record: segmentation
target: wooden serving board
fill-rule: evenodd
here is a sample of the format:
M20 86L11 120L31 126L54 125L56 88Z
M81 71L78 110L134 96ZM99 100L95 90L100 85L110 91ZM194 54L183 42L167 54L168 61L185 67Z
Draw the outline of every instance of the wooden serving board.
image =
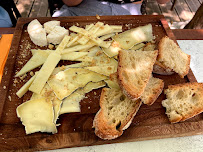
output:
M122 136L114 140L108 141L102 140L95 136L92 124L95 114L99 109L99 100L101 89L88 93L87 98L81 101L81 113L62 114L57 123L62 124L58 127L58 133L53 135L46 133L35 133L27 136L25 133L24 127L16 115L16 107L30 98L32 92L28 92L23 98L19 99L15 94L20 87L31 77L29 73L25 79L14 78L15 72L19 70L28 61L31 56L31 52L29 50L32 48L38 48L31 42L26 30L29 22L35 18L19 18L15 31L13 40L8 59L6 64L2 81L0 85L0 151L21 150L31 151L36 150L45 150L63 148L80 146L97 145L102 144L144 140L173 137L194 135L203 133L203 117L201 114L184 122L175 124L170 124L165 114L165 109L161 106L161 102L165 97L163 92L159 97L155 103L151 106L142 105L134 119L130 127L126 130ZM157 43L162 37L166 35L175 40L174 36L163 16L101 16L100 21L95 16L89 17L72 17L50 18L37 18L42 23L52 20L61 20L61 26L67 28L78 23L81 26L99 21L105 22L111 25L123 25L123 30L151 23L153 27L153 33L156 38ZM196 80L191 70L189 73L183 80L176 74L170 76L154 75L156 77L163 79L165 83L165 89L170 84L174 84L188 82L195 82ZM66 64L71 64L71 62L63 62Z

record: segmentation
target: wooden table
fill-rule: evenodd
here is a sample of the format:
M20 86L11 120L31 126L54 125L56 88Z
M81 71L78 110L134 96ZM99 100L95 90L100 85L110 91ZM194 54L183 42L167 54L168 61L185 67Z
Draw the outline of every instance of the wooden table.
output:
M203 29L174 29L172 30L177 40L203 40ZM13 34L15 29L16 28L0 28L0 34Z

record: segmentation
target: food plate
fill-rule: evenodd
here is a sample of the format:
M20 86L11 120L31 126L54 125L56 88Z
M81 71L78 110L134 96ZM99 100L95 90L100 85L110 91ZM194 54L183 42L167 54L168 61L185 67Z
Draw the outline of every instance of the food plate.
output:
M107 141L100 139L94 134L94 129L92 128L92 124L95 114L99 109L99 101L101 89L94 90L87 94L85 99L80 102L81 108L81 113L73 113L61 115L57 123L61 124L58 128L58 133L53 135L46 133L36 133L29 135L25 134L24 126L22 124L16 114L16 107L27 100L31 97L31 92L29 92L19 99L15 94L21 86L31 78L29 74L23 79L16 79L14 76L32 56L30 49L35 49L39 48L31 42L26 29L29 22L35 18L20 18L17 24L7 62L5 68L4 73L0 87L0 148L1 151L10 150L44 150L71 147L93 145L123 142L144 140L193 135L203 133L203 119L201 114L184 122L175 124L170 124L166 115L165 114L165 109L161 106L161 102L165 97L163 92L159 97L155 103L152 106L142 105L129 128L125 131L123 135L115 140ZM129 29L150 23L153 27L153 32L157 44L162 37L167 36L174 40L176 40L166 21L163 16L101 16L99 20L94 16L50 18L37 18L41 24L51 20L60 20L63 27L68 28L73 25L78 25L82 27L86 25L100 21L110 25L122 25L124 30ZM165 89L170 84L174 84L188 82L197 82L191 70L189 73L183 80L176 74L169 76L158 75L154 74L154 77L163 79L165 84ZM67 62L64 64L71 64L76 62L65 61ZM46 49L46 47L41 47L41 49Z

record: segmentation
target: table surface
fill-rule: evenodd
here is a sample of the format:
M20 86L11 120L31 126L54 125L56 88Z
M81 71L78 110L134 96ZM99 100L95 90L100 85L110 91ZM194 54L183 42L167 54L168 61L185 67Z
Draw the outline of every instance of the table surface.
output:
M172 29L173 32L177 40L203 40L203 29ZM15 30L15 28L0 28L0 34L13 34Z
M120 152L124 151L129 152L133 152L137 151L142 152L169 152L167 151L174 152L178 151L181 152L187 152L191 151L198 152L203 151L203 144L202 146L203 139L203 135L198 135L194 136L186 137L181 137L166 139L162 139L143 141L125 143L113 144L94 146L81 147L71 148L68 149L71 152L83 152L81 151L95 152L100 151L105 152L110 151L115 152L113 151ZM194 74L199 82L203 82L203 72L199 71L197 67L201 68L203 65L203 61L201 61L201 58L203 58L203 52L200 51L203 50L203 46L202 42L203 38L203 29L201 30L187 29L174 29L176 30L172 30L182 50L191 55L192 55L191 68L193 70ZM15 29L16 28L0 28L0 34L13 34ZM67 149L59 149L61 150L53 150L54 152L56 151L60 152L67 151ZM190 41L185 41L185 40L189 40Z

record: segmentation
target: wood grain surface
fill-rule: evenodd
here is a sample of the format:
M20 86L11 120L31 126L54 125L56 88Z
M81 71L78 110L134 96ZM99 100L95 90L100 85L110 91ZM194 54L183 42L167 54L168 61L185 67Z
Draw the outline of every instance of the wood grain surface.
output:
M71 147L94 145L132 141L147 140L152 139L173 137L194 135L203 133L203 117L201 114L184 122L174 124L170 124L165 113L165 109L161 106L161 102L165 97L163 92L159 97L155 103L151 106L142 105L134 119L130 127L126 130L122 136L114 140L108 141L102 140L94 135L94 129L92 128L92 124L95 114L99 109L99 100L101 89L98 89L87 94L85 99L80 102L81 106L81 113L62 114L57 122L57 123L61 124L58 128L58 133L53 135L46 133L35 133L27 136L25 133L24 127L16 115L16 107L30 98L32 92L28 92L23 98L19 99L15 94L20 87L31 77L29 73L25 79L14 78L15 73L28 61L31 56L30 48L41 48L35 46L30 40L27 31L26 32L27 24L35 18L20 18L17 23L11 48L0 87L0 151L27 150L25 151L46 150ZM128 29L127 25L131 28L151 23L153 27L153 33L156 39L156 44L163 36L168 35L171 39L176 40L166 21L162 16L101 16L100 21L113 25L123 25L124 30ZM78 23L83 27L87 24L94 23L98 21L95 16L87 17L68 17L54 18L54 20L61 20L61 26L67 28ZM170 76L154 75L156 77L163 79L165 83L165 89L170 84L175 84L179 83L192 82L196 81L191 69L190 72L183 80L176 74ZM53 18L37 18L42 24L47 21L53 20ZM74 62L65 62L62 64L70 64Z

